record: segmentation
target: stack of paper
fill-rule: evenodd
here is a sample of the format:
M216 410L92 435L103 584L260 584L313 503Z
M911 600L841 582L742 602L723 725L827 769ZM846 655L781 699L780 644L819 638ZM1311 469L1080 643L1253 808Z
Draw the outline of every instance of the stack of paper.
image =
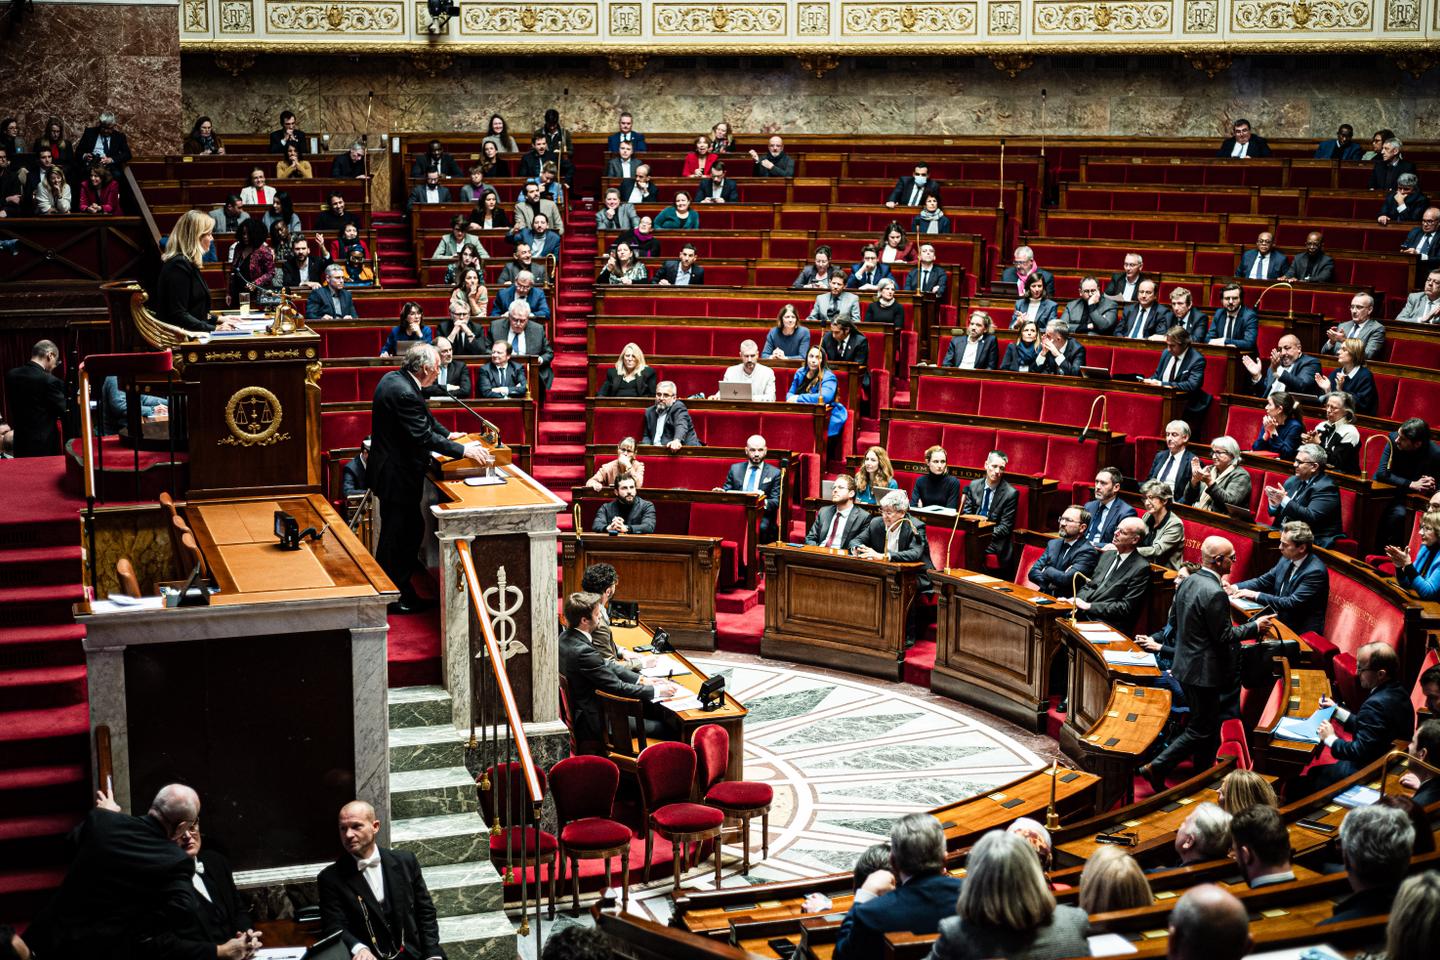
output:
M1155 656L1151 653L1140 651L1107 651L1102 651L1102 656L1107 664L1118 666L1156 667L1158 666Z
M959 578L965 581L979 585L987 585L1005 582L998 578L983 574L972 574Z
M1379 791L1371 787L1360 785L1355 785L1333 798L1334 802L1348 808L1372 805L1378 802L1381 796Z
M1275 728L1274 736L1279 739L1300 742L1318 743L1320 739L1318 729L1320 723L1330 719L1334 712L1335 707L1324 707L1317 710L1305 719L1286 717L1281 719Z
M680 696L674 698L660 700L659 703L666 708L676 713L700 709L702 705L700 700L691 691L682 690Z
M669 658L665 658L654 664L643 668L640 672L642 676L653 679L662 679L673 677L685 676L690 673L683 666Z

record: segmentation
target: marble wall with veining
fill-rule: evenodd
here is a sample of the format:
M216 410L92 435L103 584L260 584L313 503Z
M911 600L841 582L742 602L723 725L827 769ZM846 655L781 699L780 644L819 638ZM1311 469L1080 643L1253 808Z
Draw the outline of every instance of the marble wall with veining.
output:
M1440 99L1433 96L1434 71L1418 80L1380 57L1310 57L1242 58L1211 78L1179 57L1043 58L1013 79L983 59L923 59L847 60L818 80L792 58L767 58L767 68L721 67L718 61L652 61L628 80L597 58L533 64L458 57L432 75L410 58L326 58L298 71L278 57L260 56L237 77L218 67L213 57L199 53L182 58L183 124L208 113L222 130L273 130L280 109L294 109L304 130L345 139L365 128L366 93L375 92L369 132L482 129L492 111L507 116L513 131L534 129L546 107L557 106L566 125L581 131L610 131L619 108L633 110L640 131L704 131L722 117L743 133L774 130L813 133L1017 135L1021 134L1224 136L1233 117L1248 117L1263 136L1324 138L1342 121L1352 123L1361 137L1382 126L1413 138L1440 139Z
M143 4L73 2L36 5L6 26L3 114L16 117L27 144L42 133L47 117L60 118L73 143L104 109L113 110L135 153L178 152L185 133L180 127L181 96L179 38L175 7Z

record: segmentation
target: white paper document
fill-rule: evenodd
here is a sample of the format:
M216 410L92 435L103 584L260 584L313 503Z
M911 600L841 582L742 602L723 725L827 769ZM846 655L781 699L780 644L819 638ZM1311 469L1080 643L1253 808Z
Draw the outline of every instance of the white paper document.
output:
M1106 933L1087 937L1091 952L1091 956L1098 957L1119 956L1138 953L1138 949L1135 944L1118 934L1112 933Z
M1154 654L1141 651L1105 651L1101 652L1106 664L1121 666L1136 666L1157 667L1157 662Z
M702 705L700 700L691 693L686 696L674 699L664 700L660 701L661 705L670 710L677 713L692 710L696 710L700 709Z
M111 594L111 599L92 601L90 605L92 614L104 614L140 610L147 610L164 609L164 598L159 596L135 598L123 595Z

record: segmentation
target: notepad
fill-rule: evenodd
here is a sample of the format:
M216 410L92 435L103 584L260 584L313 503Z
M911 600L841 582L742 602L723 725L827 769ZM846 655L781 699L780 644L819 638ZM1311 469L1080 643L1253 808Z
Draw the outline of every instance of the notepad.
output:
M1320 739L1318 729L1320 723L1330 719L1335 711L1334 706L1319 708L1307 718L1299 718L1285 717L1280 720L1275 729L1274 736L1279 739L1300 742L1318 743Z
M1154 654L1141 651L1107 651L1102 651L1102 656L1107 664L1118 666L1157 667L1158 665Z
M662 679L670 677L676 677L689 675L689 671L679 664L672 661L662 661L651 666L642 668L640 672L642 676L653 679Z
M697 710L701 708L702 704L700 700L692 694L688 694L679 698L659 701L661 705L670 710L677 713L693 710Z
M1373 788L1362 785L1355 785L1333 798L1336 803L1347 808L1373 805L1379 801L1381 795L1379 791Z
M1119 934L1107 933L1087 937L1092 957L1118 956L1137 953L1138 949L1134 944Z
M960 578L961 580L980 585L987 585L1005 582L1003 580L983 574L972 574Z
M1085 639L1093 644L1125 643L1130 639L1118 632L1111 630L1104 631L1094 631L1085 633Z

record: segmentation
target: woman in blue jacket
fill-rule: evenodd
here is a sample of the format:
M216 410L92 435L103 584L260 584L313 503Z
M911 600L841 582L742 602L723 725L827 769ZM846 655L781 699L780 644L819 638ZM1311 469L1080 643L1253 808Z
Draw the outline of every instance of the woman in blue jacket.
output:
M1265 415L1262 419L1260 430L1251 450L1274 453L1282 459L1289 460L1293 459L1300 444L1303 427L1298 402L1285 391L1275 391L1266 398Z
M808 349L804 366L795 373L787 395L787 402L831 405L828 434L831 438L839 435L848 417L848 412L844 405L836 400L838 380L835 374L829 370L823 351L817 346Z
M1421 545L1412 561L1407 547L1388 546L1384 549L1395 566L1397 580L1401 586L1413 592L1421 600L1433 600L1440 597L1440 509L1431 509L1422 518L1420 528Z

